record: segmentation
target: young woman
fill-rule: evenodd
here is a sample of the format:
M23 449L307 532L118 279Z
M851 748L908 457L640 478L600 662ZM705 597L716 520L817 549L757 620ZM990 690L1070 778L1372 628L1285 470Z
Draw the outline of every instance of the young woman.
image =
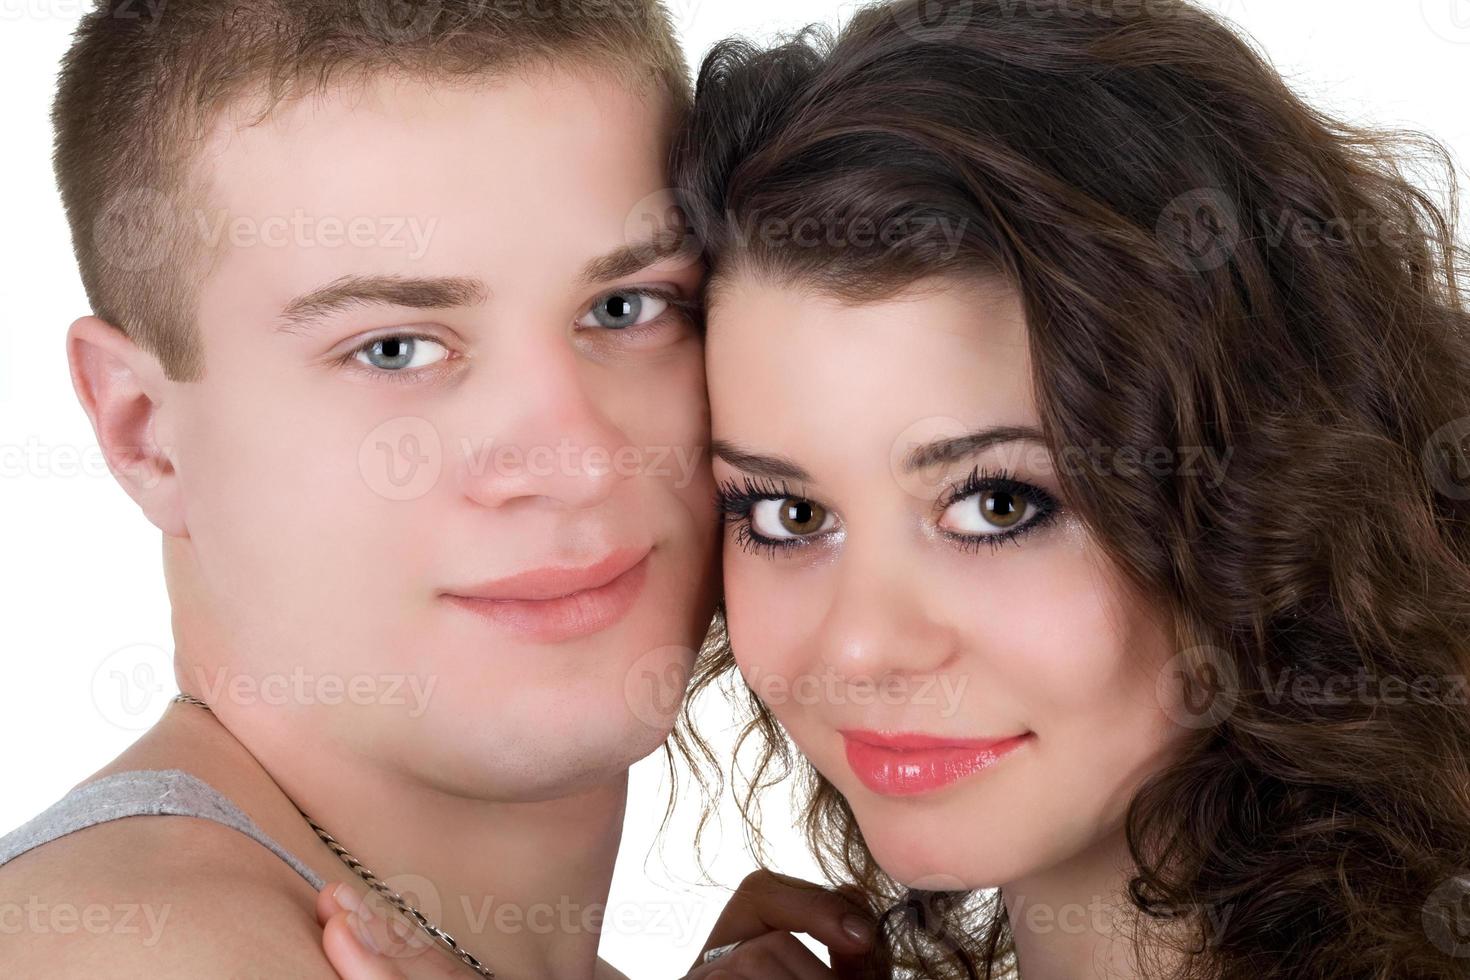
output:
M1353 129L1303 104L1257 53L1216 19L1185 3L1035 6L992 0L906 1L862 9L834 40L815 30L766 50L732 40L708 55L676 168L690 220L709 257L707 354L720 502L729 524L723 564L728 633L697 686L739 667L762 748L752 787L773 783L793 764L807 780L805 827L835 880L858 881L891 916L898 953L921 976L1125 977L1310 978L1470 976L1463 912L1470 861L1470 466L1470 323L1450 213L1403 177L1404 150L1439 148Z
M758 755L743 801L795 771L804 779L806 830L834 881L859 883L885 918L887 947L904 975L1060 979L1124 977L1274 980L1467 976L1469 946L1460 927L1470 869L1470 466L1470 319L1450 213L1404 178L1405 151L1439 148L1351 128L1303 104L1254 50L1214 18L1183 2L1058 8L993 0L906 1L863 8L834 39L814 30L768 49L728 41L708 56L676 168L691 225L709 257L707 352L720 504L728 524L724 566L726 628L694 683L696 694L737 669L747 688Z

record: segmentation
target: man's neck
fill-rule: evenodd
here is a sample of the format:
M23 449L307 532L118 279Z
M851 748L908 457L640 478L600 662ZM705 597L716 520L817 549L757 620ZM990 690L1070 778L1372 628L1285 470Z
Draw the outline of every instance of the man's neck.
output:
M178 703L138 745L162 761L147 764L191 770L231 798L269 834L330 882L344 881L366 887L317 837L295 809L298 805L356 858L501 976L539 976L580 980L594 975L599 935L621 833L628 775L571 797L532 803L486 802L446 792L399 772L333 754L325 743L303 732L288 740L279 732L231 731L207 709Z

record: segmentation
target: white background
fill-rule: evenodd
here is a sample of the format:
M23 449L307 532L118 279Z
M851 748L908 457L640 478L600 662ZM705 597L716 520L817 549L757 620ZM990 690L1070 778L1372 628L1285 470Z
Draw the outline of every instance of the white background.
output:
M156 669L168 693L169 616L160 562L160 537L107 473L67 376L62 337L69 320L87 310L50 168L48 111L58 61L85 6L80 0L0 0L0 128L6 148L0 166L0 452L0 742L0 834L23 822L122 750L163 711L166 692L131 711L93 695L94 681L108 669ZM1259 45L1301 94L1350 121L1426 130L1455 152L1462 182L1470 156L1470 0L1213 0L1207 5L1227 15ZM603 954L637 980L681 976L728 894L727 888L700 884L688 845L696 808L684 805L659 851L653 838L666 799L661 752L634 768L623 854L615 878ZM816 21L844 20L854 5L827 0L670 0L692 65L715 40L736 32L761 37ZM714 876L731 887L752 867L733 809L726 806L724 844L710 848ZM812 869L774 794L767 824L780 870L805 875ZM706 730L717 735L729 722L712 699ZM1068 0L1105 5L1110 0Z

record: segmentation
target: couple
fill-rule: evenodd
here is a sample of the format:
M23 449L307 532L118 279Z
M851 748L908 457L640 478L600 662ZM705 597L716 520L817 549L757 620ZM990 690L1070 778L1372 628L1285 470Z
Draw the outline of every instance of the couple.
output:
M38 934L0 947L3 975L613 977L591 928L548 934L473 927L467 908L606 901L632 764L670 739L705 766L695 719L670 707L739 671L759 759L751 788L802 777L802 825L834 888L758 873L732 899L690 977L1324 978L1461 976L1470 831L1470 714L1452 692L1470 667L1470 490L1464 481L1470 338L1461 257L1446 215L1395 168L1396 143L1320 116L1223 24L1184 2L1059 11L987 0L901 1L863 7L834 38L810 31L767 48L725 41L705 58L692 99L675 40L658 5L447 3L389 20L337 0L170 4L153 23L90 14L65 62L56 109L58 173L94 312L67 336L74 382L116 476L163 535L183 703L81 789L0 843L0 894L169 906L162 941ZM390 697L264 704L251 686L301 670L376 692L407 676L434 690L420 715ZM440 899L421 921L459 941L458 963L365 910L369 868ZM299 212L367 229L344 246L235 234ZM1395 236L1311 233L1364 213ZM433 232L413 255L387 224L418 221ZM788 934L805 930L832 949L830 971ZM203 241L197 216L219 214L232 234ZM207 820L117 820L142 813L206 816Z

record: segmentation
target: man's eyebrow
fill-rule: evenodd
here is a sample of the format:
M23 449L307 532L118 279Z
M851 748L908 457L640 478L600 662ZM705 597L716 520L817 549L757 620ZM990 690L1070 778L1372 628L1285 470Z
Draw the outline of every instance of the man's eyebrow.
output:
M974 455L993 445L1017 441L1033 441L1045 446L1046 442L1040 430L1029 426L997 426L982 428L966 434L915 446L905 456L902 464L904 472L909 473L935 465L954 462ZM757 453L741 448L729 440L715 439L710 443L713 455L752 475L810 483L815 482L807 471L797 463L783 456Z
M388 305L422 309L448 309L484 303L489 291L481 280L471 277L407 277L395 275L345 275L290 301L278 318L277 331L288 333L302 333L316 320L343 309L367 305Z
M690 234L672 229L666 229L645 240L627 243L587 262L580 274L580 282L585 285L594 285L630 276L660 262L675 258L686 258L691 262L699 257L699 250Z

